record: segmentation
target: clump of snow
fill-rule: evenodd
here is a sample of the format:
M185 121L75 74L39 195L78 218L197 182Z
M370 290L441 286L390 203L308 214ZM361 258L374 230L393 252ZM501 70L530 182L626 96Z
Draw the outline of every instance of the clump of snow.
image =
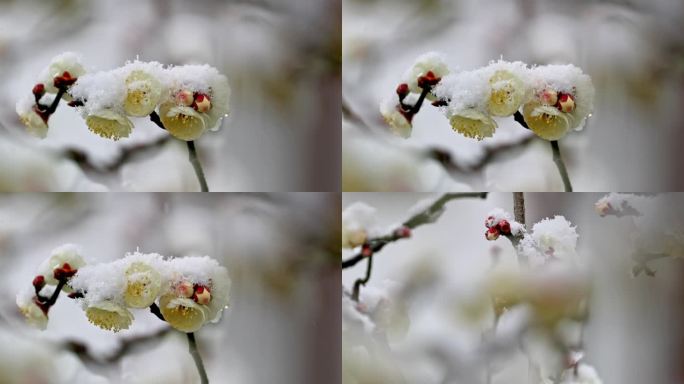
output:
M552 219L546 218L534 225L529 233L525 234L518 245L518 252L528 258L533 266L543 265L551 261L571 261L575 259L578 235L574 226L562 216L556 216Z
M482 69L478 69L473 71L465 71L446 76L435 88L434 92L439 99L449 100L448 106L441 108L448 116L461 114L464 111L473 109L483 113L487 113L487 104L491 91L486 71Z

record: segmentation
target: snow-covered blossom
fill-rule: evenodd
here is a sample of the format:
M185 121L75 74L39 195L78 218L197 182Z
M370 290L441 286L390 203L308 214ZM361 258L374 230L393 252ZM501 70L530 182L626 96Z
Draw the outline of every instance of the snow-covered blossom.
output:
M124 109L127 115L141 117L150 115L155 109L161 97L163 89L160 80L150 71L143 69L136 69L131 71L125 79L126 93L124 104Z
M124 294L124 300L127 306L134 308L147 308L155 301L161 288L162 280L160 272L156 270L153 266L146 262L142 261L137 261L131 263L124 271L126 282Z
M390 130L399 137L407 138L411 135L412 127L411 120L406 113L403 112L397 100L395 96L385 99L380 105L380 112L386 123L390 126Z
M229 302L231 282L226 268L219 265L217 261L208 257L187 257L167 259L158 254L145 254L137 252L128 254L123 258L112 262L89 265L81 268L71 281L72 286L81 296L79 300L83 307L89 320L95 325L107 330L118 331L129 327L134 317L127 308L145 308L153 305L158 300L160 312L171 326L185 332L194 332L208 322L217 322Z
M410 69L408 69L402 78L404 83L408 85L410 92L416 93L420 93L424 90L419 86L419 79L422 77L427 76L431 71L434 78L443 78L448 75L450 71L446 63L444 55L436 52L428 52L418 57ZM429 94L427 99L434 99L434 96Z
M578 239L578 235L574 226L562 216L556 216L552 219L547 218L535 224L532 229L519 243L518 250L521 254L527 256L533 265L539 265L544 264L550 261L572 261L576 254L576 248Z
M25 317L28 324L39 329L44 330L46 329L48 321L47 313L40 307L36 301L35 291L31 288L27 288L18 293L16 299L16 304L21 312Z
M82 59L81 55L73 52L66 52L54 57L48 67L43 70L39 77L40 83L44 84L45 91L49 93L57 93L58 89L55 84L56 79L68 73L69 77L76 79L87 73L82 63ZM68 95L65 95L67 100L69 99Z
M389 281L384 281L378 286L369 286L361 291L357 307L360 312L367 314L377 327L385 332L390 341L399 341L405 337L409 329L410 323L407 304L400 296L401 292L397 283Z
M448 105L442 108L453 129L464 136L481 140L488 137L492 137L497 127L497 123L491 118L488 109L490 90L488 71L481 69L473 71L465 71L446 76L435 88L435 93L439 99L448 100Z
M376 225L376 209L362 202L356 202L346 208L342 213L342 248L354 248L364 244L369 238Z
M601 384L603 383L594 367L586 364L580 364L575 368L571 368L563 372L560 384Z
M197 139L206 129L217 130L221 121L229 112L230 89L227 78L214 68L207 65L185 65L171 68L168 72L168 85L169 94L168 99L160 105L159 115L166 128L174 137L188 141Z
M33 96L26 96L18 101L16 105L16 113L18 114L20 121L24 124L27 129L27 132L32 135L39 138L45 138L47 134L48 128L47 122L44 115L38 110Z
M68 273L69 277L86 264L82 256L82 251L79 246L72 244L66 244L54 249L51 253L50 257L41 264L38 269L38 274L43 276L47 284L54 285L58 284L58 279L55 275L59 273L59 269Z
M523 106L523 113L525 120L532 131L540 137L547 140L557 140L561 138L572 129L578 130L582 128L587 118L593 110L594 88L590 77L573 65L552 65L535 67L531 71L534 98Z
M488 74L489 90L489 94L488 108L490 113L495 116L505 117L513 115L527 99L530 93L528 84L529 71L524 63L520 62L508 62L501 60L492 62L482 70Z

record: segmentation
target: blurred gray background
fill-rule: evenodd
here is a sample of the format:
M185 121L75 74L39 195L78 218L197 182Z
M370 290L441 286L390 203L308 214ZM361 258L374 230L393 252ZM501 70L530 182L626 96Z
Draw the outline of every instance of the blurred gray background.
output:
M227 75L232 88L231 113L219 133L206 133L197 143L212 191L339 191L340 141L339 125L341 5L338 0L311 1L306 0L221 1L135 0L1 0L0 5L0 73L4 76L0 88L0 191L68 191L101 189L100 184L112 190L151 191L195 191L197 187L184 145L174 140L162 145L152 144L165 133L145 119L134 119L136 128L130 138L116 142L91 134L80 117L68 107L60 108L50 121L51 128L45 141L26 135L14 111L16 100L31 90L42 68L48 65L52 57L65 51L82 52L86 67L99 70L114 69L129 60L159 61L166 64L208 63ZM110 170L123 149L133 146L151 147Z

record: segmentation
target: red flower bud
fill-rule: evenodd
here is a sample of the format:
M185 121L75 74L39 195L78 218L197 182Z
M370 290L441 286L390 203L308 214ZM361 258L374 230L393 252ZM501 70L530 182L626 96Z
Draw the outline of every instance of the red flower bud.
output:
M499 222L498 226L501 233L505 235L509 235L511 234L511 230L510 223L506 220L504 219Z
M494 217L493 216L489 216L485 221L485 226L488 228L494 227L496 223L496 221Z
M60 280L65 280L75 275L77 271L77 269L72 269L72 268L68 263L64 263L61 268L58 268L54 269L54 273L53 274L55 279Z
M59 76L55 77L53 83L56 88L60 89L65 88L74 84L77 80L77 78L72 77L70 73L68 71L64 71L62 75L63 76Z
M33 87L32 92L35 96L39 98L43 96L45 93L45 88L44 84L40 83L38 83Z
M362 246L362 250L361 253L363 257L368 257L372 256L373 252L373 251L369 244L365 244Z
M408 84L404 83L402 83L397 87L396 92L401 100L403 100L409 93L409 88Z
M495 226L494 227L490 227L485 233L485 236L487 240L492 241L498 239L500 235L499 229Z
M33 280L33 282L32 283L37 292L41 290L45 285L45 279L43 275L37 275Z
M424 76L420 76L417 81L419 87L424 89L426 88L430 88L436 85L441 81L441 77L437 77L432 71L428 71Z

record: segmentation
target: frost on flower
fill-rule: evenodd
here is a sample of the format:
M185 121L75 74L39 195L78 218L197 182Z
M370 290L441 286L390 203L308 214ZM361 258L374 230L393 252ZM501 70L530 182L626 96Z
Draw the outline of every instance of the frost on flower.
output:
M188 141L197 139L206 129L217 130L221 121L229 113L229 106L230 90L227 78L219 73L216 69L207 65L188 65L175 67L169 70L168 98L160 104L159 113L161 120L169 133L179 139Z
M72 281L73 288L83 295L82 304L90 321L101 328L116 331L128 328L133 318L128 308L147 308L158 300L160 310L167 322L173 327L185 332L194 332L208 322L217 322L229 302L231 282L226 268L219 265L217 261L207 257L187 257L167 259L157 254L144 254L137 252L112 262L86 266L79 271Z
M586 119L592 111L595 91L590 77L573 65L553 65L534 67L531 72L534 97L524 105L523 112L525 120L532 131L540 137L547 140L558 140L573 129L579 130L583 127Z
M491 63L482 70L487 74L489 85L489 93L488 107L489 111L492 115L501 117L510 116L514 114L528 98L530 93L529 85L529 71L525 64L521 62L508 62L501 60Z
M39 267L39 274L44 277L46 284L54 285L58 284L58 278L60 271L71 275L85 265L85 262L82 256L82 251L79 246L72 244L66 244L54 249L51 253L50 257L43 262Z
M497 127L497 123L489 116L488 105L490 94L490 88L488 72L482 69L472 71L460 72L447 76L436 86L435 91L438 98L448 100L448 105L442 108L450 122L452 129L464 136L481 140L488 137L492 137Z
M169 284L165 292L160 299L159 307L166 320L172 327L185 332L192 332L198 329L207 322L217 322L220 318L223 310L227 308L230 296L230 287L231 283L226 269L219 265L217 261L207 257L184 257L170 260Z
M76 79L85 74L86 70L82 64L82 59L81 55L73 52L66 52L54 57L48 67L43 70L39 77L39 82L43 84L47 93L57 93L58 89L55 83L56 80L67 75L70 78Z
M404 83L408 85L410 92L416 93L420 94L423 90L419 84L419 78L426 76L431 72L434 78L444 78L450 71L446 63L445 58L442 54L435 52L428 52L418 57L410 69L402 77ZM434 99L434 95L428 95L428 99L432 100Z
M534 265L539 265L544 264L550 261L572 261L576 254L576 248L578 239L578 235L574 226L562 216L556 216L552 219L547 218L535 224L530 232L521 241L518 247L518 251L529 258L530 262Z
M376 209L362 202L356 202L345 209L342 214L342 248L354 248L363 245L369 238L376 224Z

